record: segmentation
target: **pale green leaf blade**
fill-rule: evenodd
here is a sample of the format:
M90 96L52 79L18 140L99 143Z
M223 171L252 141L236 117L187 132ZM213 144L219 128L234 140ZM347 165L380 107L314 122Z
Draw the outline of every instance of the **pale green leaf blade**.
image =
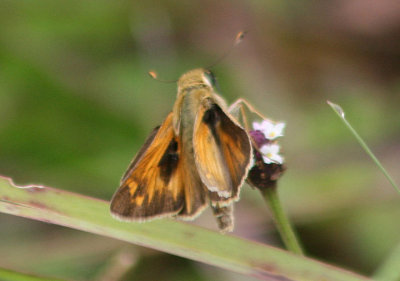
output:
M262 244L198 227L178 221L165 219L144 223L133 223L119 222L110 216L108 202L53 188L31 186L23 188L15 187L9 179L0 177L0 212L11 214L77 229L121 240L195 260L247 275L254 276L264 280L345 281L352 281L371 280L365 277L278 249Z

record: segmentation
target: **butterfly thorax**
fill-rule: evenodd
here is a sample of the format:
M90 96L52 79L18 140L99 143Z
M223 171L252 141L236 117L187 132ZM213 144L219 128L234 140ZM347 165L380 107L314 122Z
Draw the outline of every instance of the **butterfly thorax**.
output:
M226 102L216 93L212 85L215 84L215 79L212 73L208 70L202 68L198 68L190 71L181 76L178 82L178 92L176 101L173 108L173 125L176 135L179 135L182 126L187 133L192 134L193 127L196 116L199 109L204 103L213 103L217 104L222 108L226 108ZM189 131L185 128L191 128Z

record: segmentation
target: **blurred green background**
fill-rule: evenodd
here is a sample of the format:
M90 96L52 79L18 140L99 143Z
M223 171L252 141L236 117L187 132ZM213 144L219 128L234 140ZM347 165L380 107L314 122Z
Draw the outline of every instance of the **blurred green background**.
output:
M282 142L288 170L280 182L281 197L309 256L365 274L371 274L400 241L400 198L370 160L326 103L327 99L342 105L348 119L366 140L396 181L400 183L400 7L397 0L261 1L104 1L52 1L48 0L26 1L1 0L0 5L0 175L11 177L19 184L38 183L109 200L118 185L120 177L152 128L160 123L173 106L177 85L157 82L149 78L147 70L156 69L161 79L174 79L187 70L208 65L228 49L238 31L248 30L247 38L225 60L213 68L219 82L221 94L231 103L240 96L246 98L271 119L287 121L286 135ZM75 280L103 280L111 272L124 272L118 266L130 268L122 280L251 280L242 276L180 258L90 234L7 215L0 214L0 267ZM259 193L246 186L242 192L242 200L235 205L236 224L235 235L282 247ZM207 210L195 223L213 229L217 226Z

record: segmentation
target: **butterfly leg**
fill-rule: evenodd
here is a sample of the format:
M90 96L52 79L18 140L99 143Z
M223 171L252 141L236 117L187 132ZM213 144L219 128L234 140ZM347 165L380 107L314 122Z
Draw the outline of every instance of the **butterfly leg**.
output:
M243 122L244 127L247 132L248 132L252 129L249 128L247 116L244 107L246 107L250 112L255 114L264 120L269 119L255 109L253 105L252 105L246 100L242 98L237 99L232 105L229 106L228 111L231 114L236 118L239 119L239 115L240 116ZM250 138L251 142L252 142L253 148L259 151L259 149L253 138Z
M257 115L261 118L264 119L269 119L255 109L256 108L252 105L246 100L242 98L240 98L233 103L233 104L229 106L228 111L229 113L234 114L238 110L240 110L240 112L243 118L244 111L243 106L246 106L249 111ZM245 120L245 117L244 118Z

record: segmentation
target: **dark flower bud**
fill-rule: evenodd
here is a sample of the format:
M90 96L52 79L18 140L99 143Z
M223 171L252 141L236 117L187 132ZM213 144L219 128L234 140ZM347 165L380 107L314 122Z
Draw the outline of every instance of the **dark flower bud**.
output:
M257 130L248 132L252 139L254 160L254 165L250 169L248 174L247 181L250 185L257 188L261 190L268 188L272 188L276 187L276 183L277 181L286 169L286 167L284 164L276 163L265 163L264 158L260 152L260 148L264 145L272 142L265 137L262 131Z

